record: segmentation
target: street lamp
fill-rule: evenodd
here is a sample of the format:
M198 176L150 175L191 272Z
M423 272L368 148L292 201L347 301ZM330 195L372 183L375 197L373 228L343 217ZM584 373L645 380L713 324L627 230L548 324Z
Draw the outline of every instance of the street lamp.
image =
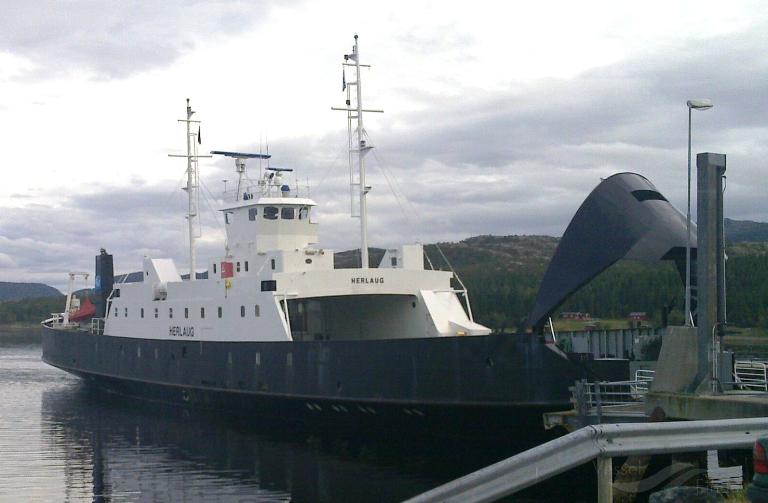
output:
M686 253L686 269L685 302L685 326L692 327L691 300L691 201L691 110L699 110L704 111L712 108L714 103L709 99L696 99L687 101L688 115L688 171L687 194L687 230Z

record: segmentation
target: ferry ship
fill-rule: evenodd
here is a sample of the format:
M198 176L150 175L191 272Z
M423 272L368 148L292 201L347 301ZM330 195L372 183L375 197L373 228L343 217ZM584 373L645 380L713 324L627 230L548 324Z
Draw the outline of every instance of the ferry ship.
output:
M185 279L172 259L145 257L140 274L114 279L113 258L104 250L96 257L95 310L90 318L65 312L44 322L43 361L115 392L156 400L219 409L236 409L293 420L338 424L377 421L391 425L427 425L434 431L498 431L495 427L529 434L542 430L541 412L570 407L568 386L584 375L585 369L533 334L496 334L473 319L468 293L455 273L426 267L422 244L408 244L387 251L376 267L369 267L367 224L365 157L371 148L363 124L364 113L380 111L362 107L360 50L356 35L352 52L344 56L343 69L355 75L354 81L345 82L346 105L336 109L346 112L354 215L360 217L360 268L334 268L334 251L320 247L314 201L290 182L291 170L270 167L268 154L212 151L234 159L238 182L222 209L227 238L222 255L207 260L207 273L198 278L195 242L198 237L198 140L191 108L187 100L187 170L189 269ZM259 164L258 176L250 178L247 162Z

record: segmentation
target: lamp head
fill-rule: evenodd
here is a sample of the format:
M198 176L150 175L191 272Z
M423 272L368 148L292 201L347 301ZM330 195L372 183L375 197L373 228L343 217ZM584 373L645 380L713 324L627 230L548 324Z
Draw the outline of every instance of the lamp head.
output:
M689 109L700 110L707 110L713 107L713 102L709 99L695 99L693 100L688 100L687 105Z

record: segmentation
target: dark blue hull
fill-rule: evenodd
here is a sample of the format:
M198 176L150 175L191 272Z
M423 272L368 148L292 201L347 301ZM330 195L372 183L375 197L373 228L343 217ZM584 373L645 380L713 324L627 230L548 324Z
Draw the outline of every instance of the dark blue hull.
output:
M354 425L381 423L397 427L423 426L447 434L457 431L469 434L503 430L512 431L543 432L541 415L544 411L570 409L570 386L588 371L548 350L536 337L504 335L363 341L247 342L204 342L111 337L64 330L45 329L43 336L43 361L82 377L112 391L153 400L221 410L231 410L313 424Z

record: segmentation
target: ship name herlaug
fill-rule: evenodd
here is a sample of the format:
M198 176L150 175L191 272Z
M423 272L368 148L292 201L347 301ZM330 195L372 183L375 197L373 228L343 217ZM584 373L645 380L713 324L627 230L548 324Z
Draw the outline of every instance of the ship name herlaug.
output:
M384 284L384 277L354 277L350 279L352 284Z
M194 327L190 326L180 327L182 326L169 326L169 336L176 337L194 337Z

